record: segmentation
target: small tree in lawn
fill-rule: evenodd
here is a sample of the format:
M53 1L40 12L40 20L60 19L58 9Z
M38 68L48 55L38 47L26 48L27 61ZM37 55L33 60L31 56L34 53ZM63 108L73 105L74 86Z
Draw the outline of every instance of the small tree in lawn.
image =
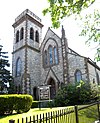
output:
M4 47L0 45L0 93L6 93L7 91L7 85L11 80L12 79L10 73L10 71L6 69L11 66L10 65L8 62L10 61L7 60L8 56L6 54L9 52L2 52L2 47Z

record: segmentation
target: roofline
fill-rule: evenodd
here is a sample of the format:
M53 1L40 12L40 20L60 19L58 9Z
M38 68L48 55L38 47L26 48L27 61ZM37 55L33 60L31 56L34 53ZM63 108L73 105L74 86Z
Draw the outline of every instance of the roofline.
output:
M100 67L95 63L97 62L95 62L88 57L87 59L88 63L89 63L95 67L99 70L100 70Z

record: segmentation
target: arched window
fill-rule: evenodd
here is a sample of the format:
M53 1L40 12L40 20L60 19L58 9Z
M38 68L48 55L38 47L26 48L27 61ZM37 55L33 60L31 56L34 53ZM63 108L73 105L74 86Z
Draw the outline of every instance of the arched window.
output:
M19 31L17 31L16 34L16 43L19 42Z
M30 39L34 40L34 31L32 27L30 29Z
M19 57L16 62L16 76L20 76L21 74L21 59Z
M22 40L24 36L24 31L23 26L20 31L20 40Z
M52 52L53 54L52 50L52 46L49 46L49 50L48 48L49 54L49 64L52 65L53 63L53 56Z
M58 64L58 58L57 49L58 48L54 47L54 58L55 64Z
M75 74L75 78L76 82L80 82L81 79L82 81L82 74L80 70L76 70Z
M37 41L39 44L39 35L38 31L36 31L35 36L36 43Z
M47 65L48 63L47 52L45 49L44 56L44 64Z

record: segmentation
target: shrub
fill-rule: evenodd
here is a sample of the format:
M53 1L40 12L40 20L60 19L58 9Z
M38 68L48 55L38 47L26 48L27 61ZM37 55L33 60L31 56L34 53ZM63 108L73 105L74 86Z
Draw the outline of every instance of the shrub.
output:
M38 108L39 102L40 101L33 101L31 107L32 108Z
M76 84L78 83L74 84L69 84L65 86L58 90L58 92L54 100L54 101L55 106L59 106L74 105L85 104L91 102L91 101L95 101L97 93L95 89L95 92L93 88L91 88L91 85L82 81L79 82L81 83Z
M19 95L15 97L15 102L16 102L14 106L14 109L17 113L21 113L29 111L31 107L32 103L32 97L29 95Z
M26 111L30 110L32 104L32 100L33 100L31 95L0 95L0 115L7 114L12 114L13 110L14 110L18 113L28 112Z

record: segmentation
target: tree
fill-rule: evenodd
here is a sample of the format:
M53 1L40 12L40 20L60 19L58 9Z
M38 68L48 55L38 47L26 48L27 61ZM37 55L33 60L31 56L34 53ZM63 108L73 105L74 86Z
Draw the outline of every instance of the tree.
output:
M80 19L83 21L81 25L82 26L82 30L81 31L80 36L84 36L87 37L86 44L90 45L89 46L94 42L95 42L95 47L94 47L96 50L95 59L98 61L100 61L100 14L99 10L94 10L94 12L90 14L86 14L85 18Z
M75 15L80 15L81 11L85 9L85 8L89 8L92 4L96 2L96 0L48 0L49 4L49 7L43 10L43 14L46 15L48 13L49 13L51 17L52 25L55 28L59 28L61 23L61 20L72 15L77 14ZM95 57L95 60L100 61L100 44L99 46L100 42L100 15L99 10L95 10L97 11L93 11L95 12L91 14L87 14L85 17L85 21L80 25L84 25L83 26L80 36L85 36L89 39L86 40L86 44L91 44L91 42L95 42L95 44L97 44L95 48L97 52L96 53L94 57Z
M8 56L6 56L7 52L2 52L2 47L4 47L0 45L0 93L4 93L4 90L7 89L7 85L10 81L11 83L12 78L9 70L6 69L9 67L10 67L9 61L7 60Z
M64 17L69 16L73 14L80 14L80 13L83 9L87 8L96 1L94 0L48 0L49 4L49 7L43 10L43 14L46 15L48 13L50 13L52 24L52 25L54 28L58 28L60 26L60 22Z

